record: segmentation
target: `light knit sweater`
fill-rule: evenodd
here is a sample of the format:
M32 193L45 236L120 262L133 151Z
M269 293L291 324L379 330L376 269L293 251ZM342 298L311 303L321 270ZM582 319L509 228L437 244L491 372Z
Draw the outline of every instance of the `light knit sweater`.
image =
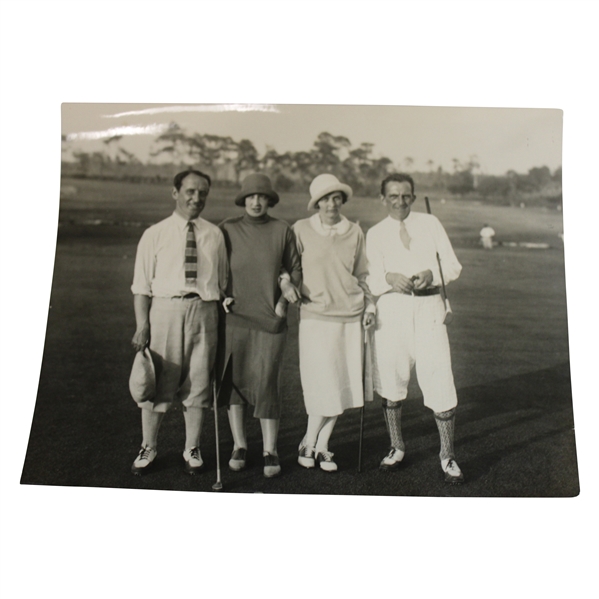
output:
M345 232L333 235L324 235L316 231L310 219L304 219L296 222L293 227L299 252L301 256L303 279L301 290L302 297L301 318L311 318L341 322L352 322L360 320L366 305L373 303L366 281L368 270L363 231L353 222Z

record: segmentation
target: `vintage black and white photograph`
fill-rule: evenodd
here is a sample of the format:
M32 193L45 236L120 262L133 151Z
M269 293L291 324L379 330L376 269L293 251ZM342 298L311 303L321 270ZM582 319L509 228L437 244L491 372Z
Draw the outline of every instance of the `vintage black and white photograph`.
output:
M592 541L597 535L596 421L597 301L594 281L598 115L596 105L596 2L356 0L134 1L6 0L0 4L0 255L2 287L0 317L0 520L1 596L78 598L194 596L284 598L326 597L584 597L597 595Z
M197 491L367 495L501 497L573 497L579 493L569 361L562 210L562 111L549 109L299 105L159 105L65 104L62 109L60 212L51 299L39 390L21 482L27 484ZM91 459L103 447L102 461Z

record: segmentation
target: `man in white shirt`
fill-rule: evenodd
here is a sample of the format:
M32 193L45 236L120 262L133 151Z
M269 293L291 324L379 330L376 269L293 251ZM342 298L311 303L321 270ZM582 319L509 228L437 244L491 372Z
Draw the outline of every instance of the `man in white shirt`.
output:
M484 249L493 250L493 238L495 235L494 229L485 223L483 227L480 232L481 243Z
M453 449L455 412L457 397L451 367L450 351L446 328L444 324L445 308L440 292L441 280L437 258L437 252L442 265L445 284L457 279L462 268L454 253L450 242L441 223L433 215L411 212L415 198L413 178L404 174L391 174L382 183L380 197L388 212L388 217L370 229L367 234L367 254L369 262L368 284L373 295L377 297L377 322L374 335L374 379L376 392L382 397L384 415L391 442L391 449L379 466L383 471L398 468L406 453L401 430L402 401L406 398L411 371L415 366L425 405L433 410L440 435L441 448L440 455L442 469L447 482L458 483L463 482L463 476L456 462Z
M146 472L156 458L158 430L164 415L175 399L182 401L186 435L184 457L185 469L189 474L195 474L204 468L200 450L200 437L205 410L210 404L210 375L215 362L218 328L217 304L226 289L228 267L224 238L220 228L199 217L205 206L211 183L209 176L199 171L189 170L175 175L172 194L176 207L172 215L147 229L143 234L138 246L132 288L137 327L131 344L137 352L149 345L156 369L156 396L151 400L140 403L142 419L142 446L132 466L132 472L137 475Z

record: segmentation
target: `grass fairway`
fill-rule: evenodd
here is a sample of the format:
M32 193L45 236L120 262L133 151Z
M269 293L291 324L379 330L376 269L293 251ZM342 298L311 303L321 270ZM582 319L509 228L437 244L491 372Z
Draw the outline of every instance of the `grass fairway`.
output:
M457 417L456 452L468 482L458 488L444 485L438 462L438 436L431 412L424 408L415 381L404 410L405 464L399 472L383 473L377 469L388 443L379 402L365 406L363 473L356 474L359 410L348 411L339 419L330 444L340 468L335 475L301 469L296 462L296 453L306 422L299 379L297 341L297 314L291 309L284 367L285 395L279 445L283 476L267 481L262 476L261 441L258 421L249 420L249 469L241 473L231 474L225 467L233 445L224 410L219 410L224 491L237 492L445 496L575 496L579 492L570 383L563 248L557 233L562 231L561 213L544 210L492 206L432 197L432 209L445 225L463 267L462 277L448 288L456 319L449 329L455 378L460 404ZM188 477L182 471L183 419L178 406L166 416L160 433L159 456L153 473L138 479L128 472L141 440L139 410L128 394L128 378L133 356L130 344L135 325L130 290L136 246L144 227L169 215L173 208L169 186L79 180L62 182L77 189L62 199L53 286L40 384L22 482L33 484L209 491L215 479L214 418L207 417L201 448L209 469L202 476ZM500 247L489 253L478 248L478 232L485 221L495 228L498 240L549 243L549 250ZM365 231L385 215L377 199L354 198L344 208L349 219L359 221ZM231 202L235 192L214 189L203 216L215 223L240 211ZM307 216L307 195L283 194L281 202L270 214L291 222ZM414 209L425 210L421 199Z

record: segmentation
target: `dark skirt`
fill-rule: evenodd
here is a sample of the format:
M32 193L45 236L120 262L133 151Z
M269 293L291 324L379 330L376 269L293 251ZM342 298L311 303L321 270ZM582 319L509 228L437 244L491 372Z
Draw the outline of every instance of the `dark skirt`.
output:
M283 352L287 331L275 334L247 328L226 326L226 356L230 356L232 384L222 388L228 396L222 398L230 405L250 405L254 407L253 414L254 418L279 419L281 411L281 376Z

